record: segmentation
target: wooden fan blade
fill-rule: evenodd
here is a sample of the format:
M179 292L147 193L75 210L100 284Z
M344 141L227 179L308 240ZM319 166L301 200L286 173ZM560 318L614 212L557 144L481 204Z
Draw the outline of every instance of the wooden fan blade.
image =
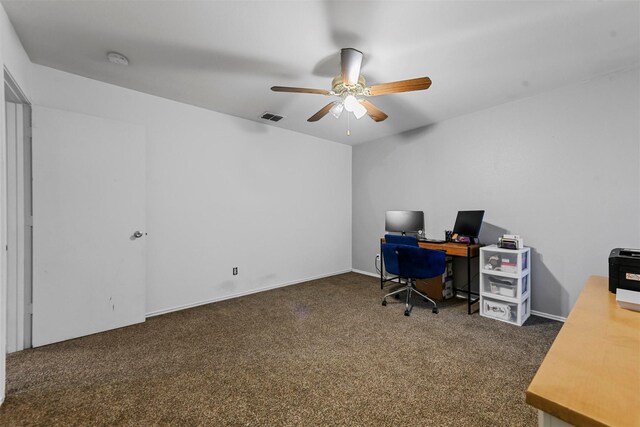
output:
M427 76L418 78L370 86L368 89L370 96L376 96L394 93L397 93L410 91L425 90L429 88L432 82Z
M352 86L358 83L362 62L363 56L362 52L352 48L346 48L341 50L341 74L344 85L348 86Z
M374 121L379 122L383 121L389 116L383 112L376 107L370 102L367 100L360 100L360 102L366 109L368 114Z
M311 122L315 122L322 118L323 117L330 111L334 104L334 102L331 102L324 107L312 116L306 121Z
M275 92L283 92L306 93L326 95L329 95L329 91L325 90L317 89L306 88L288 87L278 86L274 86L270 89Z

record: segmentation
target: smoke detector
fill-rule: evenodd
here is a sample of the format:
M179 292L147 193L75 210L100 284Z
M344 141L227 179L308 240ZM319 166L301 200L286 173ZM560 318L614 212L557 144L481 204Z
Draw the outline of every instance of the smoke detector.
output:
M123 55L119 53L115 52L109 52L107 55L108 60L113 63L119 65L125 66L129 64L129 60Z

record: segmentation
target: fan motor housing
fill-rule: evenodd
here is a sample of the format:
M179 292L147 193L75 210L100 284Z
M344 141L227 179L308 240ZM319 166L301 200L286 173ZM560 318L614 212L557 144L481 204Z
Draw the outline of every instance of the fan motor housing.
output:
M332 87L331 91L336 95L348 95L348 94L356 96L359 95L366 95L365 90L366 83L363 75L360 75L358 79L358 83L354 85L350 86L344 84L342 76L337 76L333 79L331 88Z

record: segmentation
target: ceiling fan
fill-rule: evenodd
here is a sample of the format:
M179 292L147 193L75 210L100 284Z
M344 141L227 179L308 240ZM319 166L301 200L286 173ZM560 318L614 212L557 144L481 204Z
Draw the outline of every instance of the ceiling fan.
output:
M330 90L277 86L270 87L273 92L288 92L318 94L341 97L338 101L333 101L311 116L307 121L316 122L330 112L338 119L344 109L353 113L358 120L367 113L376 123L385 120L388 116L363 97L370 97L396 93L428 89L432 83L428 77L424 77L369 86L366 86L365 79L360 73L363 56L362 52L352 48L342 48L341 53L341 75L334 78Z

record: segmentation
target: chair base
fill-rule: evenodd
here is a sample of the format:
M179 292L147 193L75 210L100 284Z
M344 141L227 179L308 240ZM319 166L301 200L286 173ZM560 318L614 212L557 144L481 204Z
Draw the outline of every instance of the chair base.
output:
M386 298L390 296L394 296L399 299L399 294L406 291L405 311L404 314L405 316L409 316L413 308L413 304L410 304L410 300L412 293L415 293L423 298L424 301L432 302L433 306L432 311L434 314L438 314L438 308L436 302L420 292L415 288L415 280L411 279L407 281L406 286L403 287L385 295L382 301L382 305L386 307L387 303Z

